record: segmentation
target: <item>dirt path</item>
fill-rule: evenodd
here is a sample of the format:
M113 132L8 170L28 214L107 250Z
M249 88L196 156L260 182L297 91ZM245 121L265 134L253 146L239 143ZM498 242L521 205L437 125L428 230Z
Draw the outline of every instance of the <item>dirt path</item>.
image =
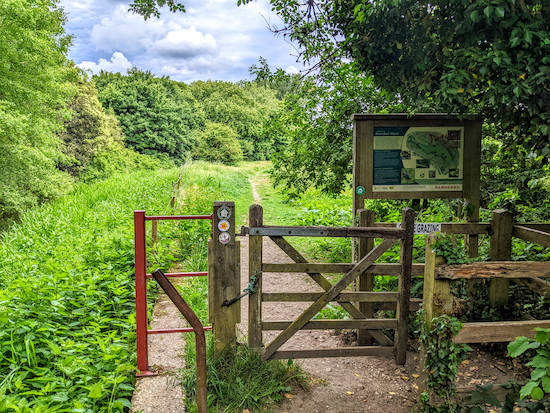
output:
M178 370L184 367L183 355L185 342L182 335L177 333L150 335L148 339L149 361L150 368L159 372L159 376L138 378L133 396L131 413L139 412L150 413L176 413L185 412L184 392L180 382L176 376ZM155 303L151 325L151 329L179 328L187 326L186 322L166 294L161 291ZM174 279L176 284L180 279Z

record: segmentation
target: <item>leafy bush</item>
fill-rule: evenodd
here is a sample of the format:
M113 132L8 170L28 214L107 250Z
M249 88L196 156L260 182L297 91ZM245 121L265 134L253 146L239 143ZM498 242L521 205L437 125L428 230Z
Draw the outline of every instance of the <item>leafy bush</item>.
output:
M194 157L197 159L213 162L219 162L226 165L235 165L243 160L243 153L235 131L229 126L223 124L208 122L204 131L202 134L199 145L195 152Z

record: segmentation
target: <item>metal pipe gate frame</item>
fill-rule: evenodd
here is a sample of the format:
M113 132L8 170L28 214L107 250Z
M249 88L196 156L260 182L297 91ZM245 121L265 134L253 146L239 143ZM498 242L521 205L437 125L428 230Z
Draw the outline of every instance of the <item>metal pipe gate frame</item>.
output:
M147 338L149 334L180 333L189 332L193 332L194 328L181 328L153 330L148 328L147 301L147 279L154 277L147 273L146 246L146 229L145 224L147 220L213 220L213 214L207 215L181 216L176 215L166 216L146 216L143 210L134 211L135 262L136 315L137 367L139 371L136 375L139 377L152 376L158 375L158 372L149 370L148 361L148 342ZM183 277L208 276L208 272L186 272L182 273L168 273L165 277ZM213 329L211 327L203 327L204 331Z

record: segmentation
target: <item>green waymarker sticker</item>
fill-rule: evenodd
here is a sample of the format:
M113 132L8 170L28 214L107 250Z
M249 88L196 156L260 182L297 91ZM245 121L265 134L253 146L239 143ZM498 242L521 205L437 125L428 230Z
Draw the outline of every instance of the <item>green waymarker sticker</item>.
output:
M359 195L363 195L365 192L365 190L363 186L358 186L356 189L356 193Z

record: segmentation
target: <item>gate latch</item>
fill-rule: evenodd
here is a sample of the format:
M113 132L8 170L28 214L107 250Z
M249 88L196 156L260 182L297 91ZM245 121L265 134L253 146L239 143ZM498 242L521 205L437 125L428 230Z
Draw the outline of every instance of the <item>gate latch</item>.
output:
M225 300L222 304L222 306L229 306L242 298L247 295L255 293L257 285L261 277L262 272L256 270L253 275L250 279L248 286L243 290L243 292L236 297L230 300Z

